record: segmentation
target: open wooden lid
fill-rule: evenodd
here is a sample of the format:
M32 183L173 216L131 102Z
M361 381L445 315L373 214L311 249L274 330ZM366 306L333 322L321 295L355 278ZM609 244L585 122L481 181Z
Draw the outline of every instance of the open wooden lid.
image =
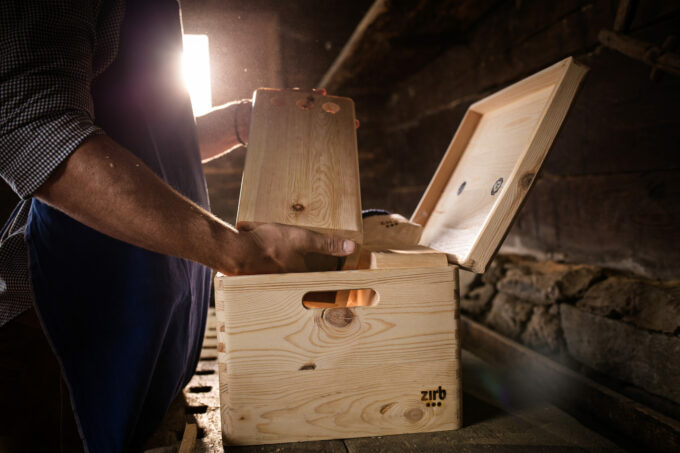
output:
M539 170L566 115L587 68L577 63L571 57L473 104L466 113L434 176L410 221L423 225L420 244L446 253L450 262L472 271L484 273L508 231Z

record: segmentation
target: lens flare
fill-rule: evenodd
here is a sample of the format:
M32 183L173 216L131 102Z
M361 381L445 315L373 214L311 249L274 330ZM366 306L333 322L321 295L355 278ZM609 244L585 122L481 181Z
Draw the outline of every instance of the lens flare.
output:
M183 39L183 45L184 49L182 58L183 74L185 83L190 94L194 115L199 116L208 112L212 106L210 78L209 49L209 41L207 35L184 34Z

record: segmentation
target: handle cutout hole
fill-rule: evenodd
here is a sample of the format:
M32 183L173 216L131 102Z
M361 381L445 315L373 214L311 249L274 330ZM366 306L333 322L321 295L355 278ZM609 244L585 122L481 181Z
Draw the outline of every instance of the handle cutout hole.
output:
M307 309L343 308L348 307L376 306L379 302L379 296L377 292L369 288L363 288L361 289L355 289L331 291L315 291L306 293L302 299L303 306Z

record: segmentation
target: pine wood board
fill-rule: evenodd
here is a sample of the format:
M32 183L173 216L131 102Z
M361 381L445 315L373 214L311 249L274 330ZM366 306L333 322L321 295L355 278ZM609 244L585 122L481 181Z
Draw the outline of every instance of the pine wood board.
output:
M470 106L442 161L410 221L423 225L420 244L445 252L451 262L474 272L483 273L502 242L534 181L587 70L570 57L548 68Z
M446 254L427 247L415 245L416 246L382 249L369 248L370 258L369 269L384 269L407 268L427 268L448 267L448 260Z
M390 248L417 245L420 239L422 231L422 226L418 224L411 222L399 214L390 214L386 215L375 215L364 218L363 222L364 244L368 246Z
M218 319L219 361L223 431L226 444L245 445L456 429L460 424L460 387L458 331L457 268L428 268L343 271L327 273L284 274L216 278L216 310ZM379 295L376 306L330 309L305 309L301 300L307 292L347 290L370 287ZM441 388L447 393L442 406L431 407L421 400L423 392Z
M196 424L192 423L186 423L181 443L177 453L193 453L196 442L197 432L197 428Z
M362 222L354 105L352 99L332 96L322 96L316 93L290 90L259 89L255 92L249 139L236 222L277 223L297 226L327 234L348 238L358 242L362 242Z

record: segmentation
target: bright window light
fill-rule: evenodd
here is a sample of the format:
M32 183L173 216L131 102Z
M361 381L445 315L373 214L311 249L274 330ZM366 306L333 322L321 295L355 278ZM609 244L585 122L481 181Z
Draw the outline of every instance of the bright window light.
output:
M184 79L190 95L194 114L195 116L199 116L208 112L212 106L210 78L209 53L209 43L207 35L184 34L183 39L183 43L184 49L182 61Z

